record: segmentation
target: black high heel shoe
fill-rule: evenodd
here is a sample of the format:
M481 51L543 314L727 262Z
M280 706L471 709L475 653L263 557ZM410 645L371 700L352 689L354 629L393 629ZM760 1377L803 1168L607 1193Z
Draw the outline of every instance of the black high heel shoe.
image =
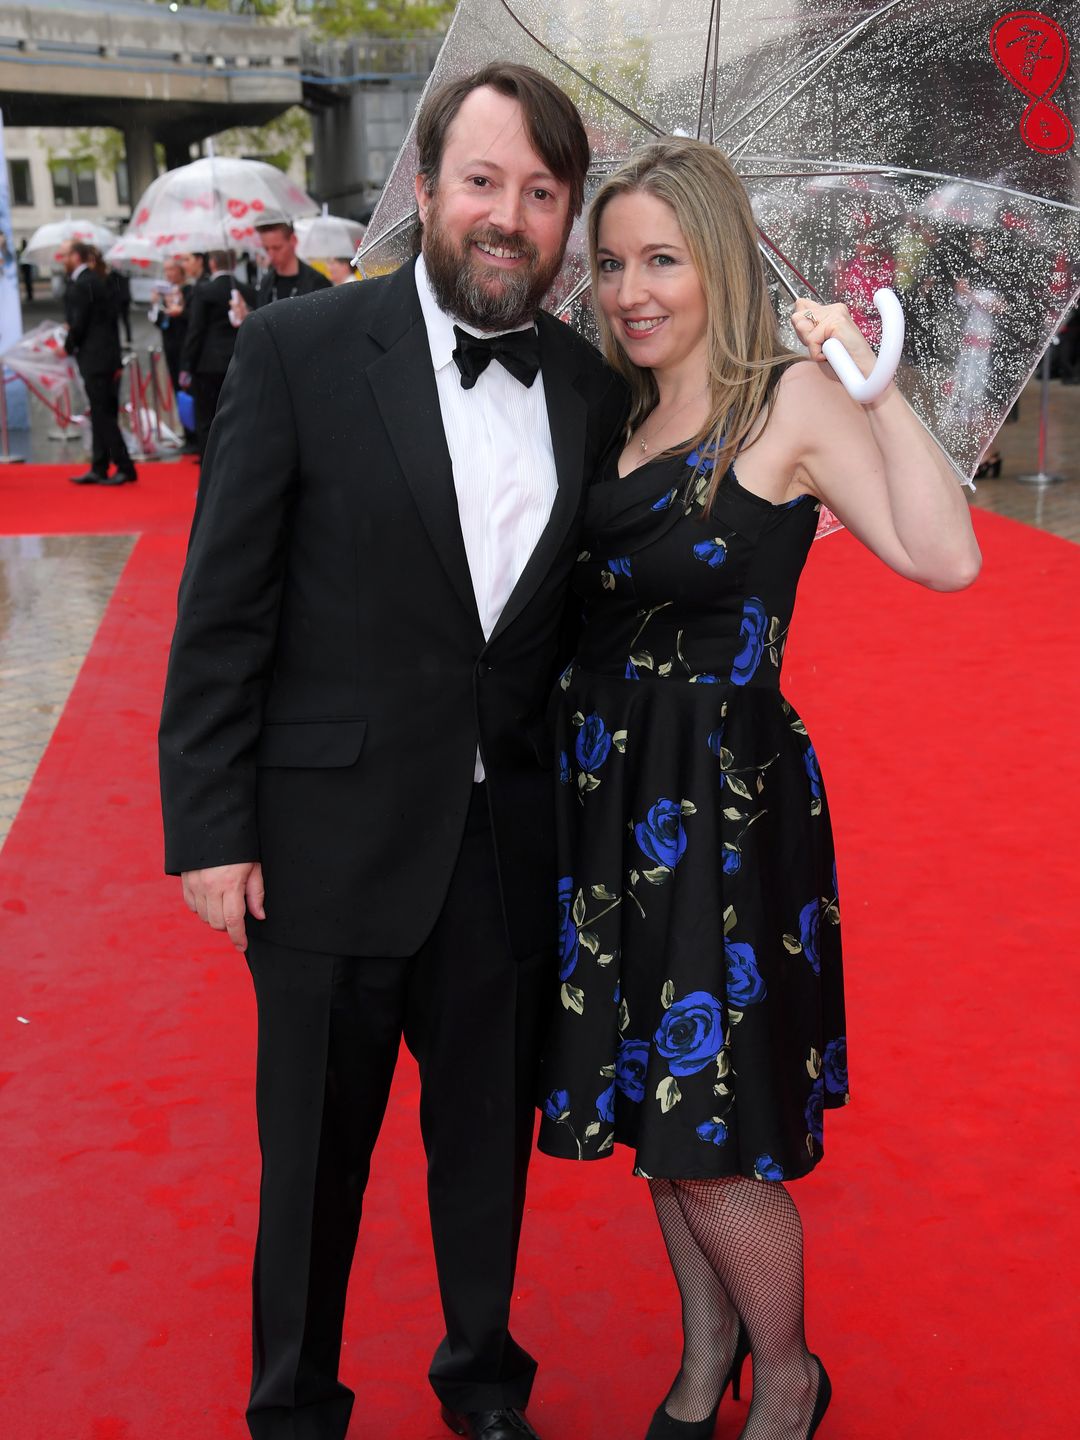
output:
M670 1415L665 1408L667 1396L655 1412L644 1440L709 1440L715 1428L719 1406L730 1384L732 1388L733 1398L737 1400L741 1399L741 1376L743 1365L751 1352L748 1336L740 1320L735 1352L730 1366L711 1414L701 1421L681 1421Z
M819 1427L831 1400L832 1394L831 1382L820 1359L816 1356L811 1356L818 1368L819 1374L819 1380L817 1394L806 1439L811 1440Z

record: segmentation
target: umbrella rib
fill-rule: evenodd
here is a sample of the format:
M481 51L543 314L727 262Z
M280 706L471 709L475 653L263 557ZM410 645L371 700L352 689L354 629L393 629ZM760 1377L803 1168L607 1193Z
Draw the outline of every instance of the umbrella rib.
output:
M706 49L706 61L703 69L699 102L699 111L697 127L697 139L701 140L704 122L704 116L705 96L708 82L710 63L707 44ZM715 24L717 0L712 0L709 21L709 34L711 39Z
M500 0L500 3L513 22L547 55L597 94L615 106L631 119L656 136L662 136L665 132L637 112L629 107L554 51L523 23L510 7L507 0Z
M836 39L822 51L810 57L791 73L784 77L740 115L732 119L719 134L716 140L721 140L728 132L766 104L788 84L803 72L810 71L796 89L729 152L732 156L751 141L758 132L787 107L795 97L835 61L838 55L848 48L866 28L901 4L904 0L887 0L889 1Z
M848 167L844 161L821 161L798 157L775 157L776 163L808 167L803 171L771 171L755 172L739 171L741 178L761 180L773 179L847 177L878 175L890 177L916 177L934 181L959 183L997 195L1013 197L1080 215L1080 206L1010 187L965 176L895 165L876 166L864 164ZM748 156L745 160L772 163L774 156Z

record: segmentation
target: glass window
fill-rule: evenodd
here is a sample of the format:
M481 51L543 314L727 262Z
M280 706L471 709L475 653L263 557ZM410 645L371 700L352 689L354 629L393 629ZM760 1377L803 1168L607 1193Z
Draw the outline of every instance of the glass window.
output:
M61 163L52 167L53 196L55 206L97 206L97 196L96 176L93 169L87 166L74 166L69 163Z
M125 160L118 164L115 174L115 178L117 198L117 203L122 206L131 206L128 164Z
M81 206L96 206L98 202L95 170L89 167L79 167L75 175L76 203Z
M13 159L8 162L9 174L9 187L12 206L32 206L34 202L29 159Z
M51 171L53 191L53 201L55 205L69 207L74 204L74 185L71 167L65 164L51 166Z

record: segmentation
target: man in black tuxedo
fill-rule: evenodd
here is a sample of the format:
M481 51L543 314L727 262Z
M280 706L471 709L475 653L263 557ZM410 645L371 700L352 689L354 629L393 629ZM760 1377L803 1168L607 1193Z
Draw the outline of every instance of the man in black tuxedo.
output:
M194 284L187 306L187 330L182 349L180 365L180 384L192 392L195 408L196 448L201 461L204 455L210 430L217 408L222 387L235 348L237 331L230 314L233 292L237 291L244 301L249 303L254 299L252 289L231 274L235 258L229 250L210 251L208 258L210 280Z
M62 260L69 279L64 292L65 317L67 321L66 350L76 358L89 403L92 439L91 467L86 473L69 478L76 484L117 485L136 481L137 475L119 427L119 392L122 362L116 310L107 282L91 264L96 255L87 244L75 241L68 244ZM115 469L109 474L110 461Z
M260 1013L257 1101L264 1172L254 1278L254 1378L247 1419L254 1440L343 1440L354 1396L337 1378L346 1288L372 1155L402 1036L419 1063L431 1222L446 1329L429 1371L446 1423L459 1434L491 1440L521 1440L536 1361L509 1335L508 1320L532 1137L538 1052L556 986L556 909L551 754L544 721L587 481L624 422L625 388L581 337L537 307L558 270L588 168L588 141L574 106L552 83L527 68L500 64L432 93L418 120L422 256L390 276L259 309L243 325L209 445L179 604L160 737L168 871L181 872L187 905L247 953Z

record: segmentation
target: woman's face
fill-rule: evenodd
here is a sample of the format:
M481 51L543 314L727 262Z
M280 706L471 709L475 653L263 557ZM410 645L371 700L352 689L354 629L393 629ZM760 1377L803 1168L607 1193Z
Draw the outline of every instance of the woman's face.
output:
M673 210L664 201L642 191L613 197L602 213L598 235L598 301L620 345L637 366L654 370L675 368L699 353L703 364L707 357L708 301Z

